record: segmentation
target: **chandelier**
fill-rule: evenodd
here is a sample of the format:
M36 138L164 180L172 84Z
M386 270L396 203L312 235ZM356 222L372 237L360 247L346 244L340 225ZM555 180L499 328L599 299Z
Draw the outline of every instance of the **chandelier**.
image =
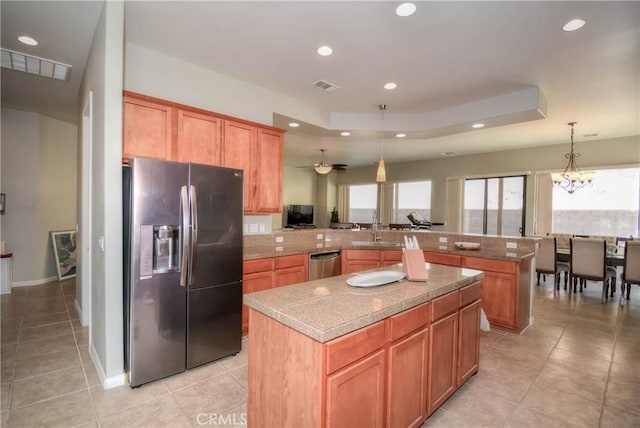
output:
M595 173L592 171L581 171L576 162L576 158L580 157L580 153L574 153L574 143L573 139L574 135L574 125L578 122L571 122L567 124L571 127L571 142L570 153L566 153L564 157L568 159L568 164L562 173L551 173L552 186L566 190L570 194L574 193L577 190L591 184L594 178Z
M321 149L322 154L322 158L321 163L317 164L314 165L314 169L317 173L321 175L325 175L332 171L332 165L327 163L325 163L324 158L325 149Z
M384 112L387 108L387 104L380 104L379 108L381 111L381 132L380 155L380 160L378 166L376 178L376 182L386 182L386 171L383 156L384 129Z

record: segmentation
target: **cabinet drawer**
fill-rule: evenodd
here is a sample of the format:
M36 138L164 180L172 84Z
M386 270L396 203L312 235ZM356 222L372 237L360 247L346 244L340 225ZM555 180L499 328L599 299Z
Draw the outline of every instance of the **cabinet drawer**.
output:
M305 254L298 254L300 255L295 255L276 257L275 260L275 270L283 269L300 266L304 266L308 256Z
M326 374L330 374L343 367L361 358L382 347L385 341L385 333L384 322L381 321L368 327L356 331L331 341L326 344Z
M402 258L402 251L392 250L383 250L381 253L381 260L384 261L395 261L400 262Z
M352 260L371 260L380 261L380 250L349 250L345 253L347 254L347 259Z
M490 271L504 273L516 273L516 263L514 262L488 259L474 258L465 257L463 260L463 267L481 270L485 270Z
M394 341L403 336L419 328L429 324L431 317L431 303L429 302L408 310L400 314L392 316L390 319L391 337L391 341Z
M455 291L445 295L432 300L432 321L435 321L445 316L458 310L459 306L459 291Z
M460 267L461 265L461 256L455 255L438 253L430 252L425 251L424 253L426 261L431 263L447 265L451 266Z
M463 307L481 298L481 284L482 283L478 282L460 289L460 307Z
M273 258L266 258L262 259L248 260L243 262L243 275L261 272L269 271L273 270Z

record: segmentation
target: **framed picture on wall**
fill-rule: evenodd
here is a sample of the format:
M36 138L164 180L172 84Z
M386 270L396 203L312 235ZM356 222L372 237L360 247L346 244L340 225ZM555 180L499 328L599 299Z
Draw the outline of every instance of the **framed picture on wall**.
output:
M76 275L76 230L67 230L65 231L50 231L53 248L55 262L59 280L62 280L75 277Z

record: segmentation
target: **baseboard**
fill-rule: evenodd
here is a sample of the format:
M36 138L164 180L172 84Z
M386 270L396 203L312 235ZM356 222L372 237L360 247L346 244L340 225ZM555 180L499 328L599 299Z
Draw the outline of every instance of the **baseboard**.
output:
M83 327L87 327L88 326L82 323L83 318L82 314L82 310L77 300L77 298L74 302L75 309L78 315L80 322Z
M107 378L101 363L100 362L93 344L89 344L89 353L92 360L94 364L99 377L101 382L104 389L109 389L124 385L126 384L126 377L125 373L114 376Z
M55 276L50 277L46 278L43 279L30 281L26 281L12 282L12 287L21 287L26 286L39 285L57 281L59 277Z

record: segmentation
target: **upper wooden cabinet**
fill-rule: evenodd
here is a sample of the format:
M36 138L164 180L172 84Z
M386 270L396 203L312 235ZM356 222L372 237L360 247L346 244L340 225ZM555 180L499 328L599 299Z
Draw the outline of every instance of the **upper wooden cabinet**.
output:
M172 154L173 126L173 116L174 108L165 104L158 103L145 97L132 96L125 93L123 109L123 158L125 162L134 157L142 157L169 160Z
M283 131L266 126L151 97L124 91L123 124L123 162L135 157L143 157L196 163L240 169L244 171L244 212L249 213L279 213L282 209Z
M222 166L222 120L214 116L196 113L186 110L178 110L177 117L178 128L176 150L176 160L180 162L189 162L209 165Z

